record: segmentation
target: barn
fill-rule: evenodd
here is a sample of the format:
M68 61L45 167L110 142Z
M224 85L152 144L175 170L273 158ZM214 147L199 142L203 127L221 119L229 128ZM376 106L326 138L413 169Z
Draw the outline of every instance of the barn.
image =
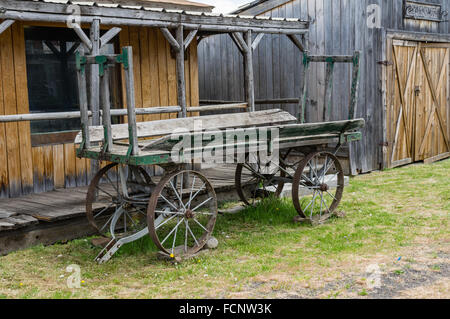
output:
M450 156L449 142L450 130L449 89L449 72L450 28L448 13L450 1L446 0L411 1L398 0L256 0L242 7L233 14L272 17L299 18L311 23L305 50L312 55L352 55L356 50L361 52L360 80L356 116L367 120L362 139L342 155L349 159L351 173L355 174L399 166L418 161L433 162ZM305 87L309 93L305 112L306 122L314 122L345 119L349 111L351 84L351 68L344 65L335 65L331 98L331 111L324 114L327 67L326 63L311 66L306 77L302 76L303 64L302 53L286 38L273 35L262 39L253 53L253 61L256 110L275 107L287 110L295 116L299 114L299 102ZM229 101L239 102L245 99L243 80L243 58L230 38L224 35L214 35L200 41L198 54L199 58L200 103L209 103Z

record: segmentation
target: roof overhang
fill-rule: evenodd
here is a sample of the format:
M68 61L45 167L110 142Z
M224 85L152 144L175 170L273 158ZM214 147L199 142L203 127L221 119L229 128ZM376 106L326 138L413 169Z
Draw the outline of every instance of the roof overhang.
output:
M102 25L122 25L167 28L176 28L181 25L187 30L196 30L207 33L244 32L251 30L256 33L297 34L308 33L309 23L298 19L261 17L217 14L191 11L159 9L137 6L89 2L57 0L53 2L49 0L32 1L0 0L0 19L8 19L20 21L35 21L65 23L73 19L74 4L79 11L77 18L80 23L90 23L94 20L98 19Z

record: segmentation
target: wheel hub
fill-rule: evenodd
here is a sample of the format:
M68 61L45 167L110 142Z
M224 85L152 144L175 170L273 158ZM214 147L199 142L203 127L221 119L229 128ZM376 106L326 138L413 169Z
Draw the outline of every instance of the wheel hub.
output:
M325 192L329 190L329 186L326 184L321 184L319 187L320 191Z
M188 209L185 211L185 215L186 219L191 219L195 217L195 213L192 210Z

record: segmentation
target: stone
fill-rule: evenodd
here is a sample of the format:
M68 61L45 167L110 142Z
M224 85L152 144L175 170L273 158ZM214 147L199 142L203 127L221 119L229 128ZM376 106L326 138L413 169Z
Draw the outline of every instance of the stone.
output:
M205 246L205 249L215 249L217 248L219 243L217 239L215 237L211 237L207 242Z

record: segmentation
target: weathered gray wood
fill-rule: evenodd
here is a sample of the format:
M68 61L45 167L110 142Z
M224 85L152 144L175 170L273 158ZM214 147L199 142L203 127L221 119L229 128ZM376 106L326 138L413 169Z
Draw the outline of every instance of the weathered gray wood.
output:
M90 65L90 106L92 114L92 125L100 125L100 116L99 112L100 108L100 98L99 100L100 92L99 65L95 64ZM92 45L90 49L90 54L95 56L100 54L100 21L97 19L93 19L90 30L90 41ZM81 30L83 34L85 33Z
M331 63L327 63L326 71L325 86L325 97L324 101L323 120L324 122L331 117L332 100L333 78L334 63L332 61Z
M230 30L240 32L244 32L251 28L254 32L279 33L304 33L308 26L309 22L296 20L254 19L242 18L234 16L227 16L191 14L180 12L127 9L128 8L110 8L102 6L93 6L81 5L81 23L91 23L93 19L101 18L102 24L107 25L134 25L160 27L175 28L182 22L186 29L192 30L197 28L202 31L225 31ZM3 0L2 5L4 10L0 17L3 19L14 19L28 21L37 21L66 22L68 15L65 4L42 2L37 2L32 5L26 4L11 0Z
M305 51L305 47L304 46L298 38L294 35L288 35L288 37L301 52L304 52Z
M192 41L196 36L198 32L197 28L196 30L191 30L188 35L184 41L184 49L187 50L189 46Z
M169 42L172 47L176 52L180 51L180 47L181 48L178 41L173 36L171 32L166 28L161 28L160 30L168 42Z
M199 112L216 111L221 110L240 109L244 109L248 107L247 103L237 103L233 104L224 104L212 105L193 107L187 107L187 111L190 112Z
M104 34L100 39L100 48L104 47L107 44L116 36L121 32L121 28L117 27L113 27Z
M0 25L0 34L1 34L12 25L15 21L16 20L4 20Z
M135 105L135 94L133 58L133 51L131 45L123 49L124 54L126 51L128 58L128 66L125 70L126 90L127 105L128 125L127 123L128 131L127 138L132 146L131 155L136 155L139 153L138 142L137 126Z
M229 33L229 35L239 50L240 53L243 54L245 52L240 41L239 39L238 41L236 34L234 33Z
M249 48L248 44L244 39L241 33L235 32L232 35L234 40L236 40L238 44L238 46L243 53L244 53L248 52Z
M85 66L77 71L78 84L79 100L80 110L81 126L83 138L84 142L85 142L84 147L86 148L90 148L90 140L88 126L89 128L89 115L87 95L86 78L86 70ZM84 54L83 48L79 48L79 53L82 57Z
M334 135L338 137L341 133L342 134L361 129L366 124L363 119L343 121L320 123L285 125L271 127L269 126L244 129L237 129L232 133L241 136L248 134L249 143L255 143L261 146L266 145L269 139L279 142L288 143L292 141L307 137L307 140L314 141L315 139L330 138ZM222 140L215 141L219 143L212 146L208 144L211 142L204 139L204 132L197 132L181 134L176 139L172 136L166 136L146 143L144 147L144 151L153 149L170 151L182 138L190 138L192 141L191 145L195 145L195 141L202 141L201 148L205 149L209 146L213 148L219 145L224 147L236 144L233 137L231 143L228 136L222 131L214 131L207 134L222 136ZM265 132L277 131L277 137L271 137L266 133L266 139L262 138L261 129ZM247 143L244 138L240 143Z
M196 117L181 118L137 123L137 134L139 138L167 135L173 133L174 129L184 129L188 131L193 131L195 122L201 121L203 129L214 129L255 126L259 125L282 124L293 123L297 119L287 112L279 110L269 110L267 111L251 112L222 115L212 115ZM122 140L128 138L128 124L112 125L112 136L113 140ZM103 141L103 126L94 126L90 128L91 143ZM78 144L81 143L81 133L79 133L74 141Z
M250 112L255 112L255 99L254 78L253 61L252 40L252 32L248 31L246 34L246 44L245 58L245 76L246 98Z
M70 112L60 112L38 113L23 114L7 115L0 115L0 123L15 122L30 121L53 120L81 118L81 113L76 111ZM141 108L135 109L137 115L156 114L174 113L182 111L180 106L160 106L162 107L157 107ZM111 116L127 116L127 110L125 109L110 109ZM89 111L87 116L91 117L93 112Z
M184 30L181 24L176 31L176 40L179 48L184 48L180 49L176 52L176 64L177 86L177 93L178 103L181 107L182 111L181 112L181 117L187 117L187 113L186 106L187 108L186 95L185 70L185 63L184 59L185 55L184 44Z
M105 152L109 152L112 146L113 142L112 138L111 117L110 110L111 108L110 103L109 80L109 68L106 67L103 72L103 74L100 78L100 93L101 97L100 97L102 109L102 123L105 135L104 148L103 148Z
M93 44L91 40L89 38L84 32L78 24L74 24L74 25L73 29L80 39L86 48L87 50L91 51L93 48Z
M260 42L264 36L265 34L263 33L259 33L253 41L251 47L253 51L256 50Z

